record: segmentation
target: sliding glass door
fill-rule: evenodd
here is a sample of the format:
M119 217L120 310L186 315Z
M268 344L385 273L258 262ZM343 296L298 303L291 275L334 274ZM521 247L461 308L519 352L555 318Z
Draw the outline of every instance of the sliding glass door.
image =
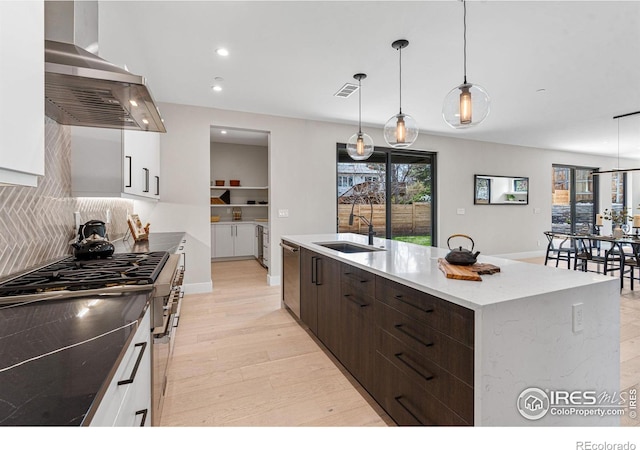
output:
M391 202L390 208L391 228L392 238L404 241L428 246L432 245L432 208L434 155L415 152L411 153L391 152L390 174L391 182L390 197Z
M558 165L553 165L552 170L552 231L563 233L592 232L596 213L595 206L597 202L597 184L594 185L591 173L595 168Z
M354 161L349 157L343 144L338 144L337 163L338 232L368 233L368 223L371 219L376 236L406 241L424 245L432 245L435 241L435 153L377 148L369 159L362 161ZM350 225L349 220L352 210L354 217Z

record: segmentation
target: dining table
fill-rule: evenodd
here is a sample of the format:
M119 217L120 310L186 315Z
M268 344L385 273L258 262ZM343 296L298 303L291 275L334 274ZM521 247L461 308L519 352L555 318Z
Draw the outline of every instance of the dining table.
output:
M553 233L554 237L572 241L575 249L574 260L574 271L580 265L582 271L589 271L588 266L589 261L597 264L597 272L600 273L600 265L604 265L602 274L606 274L618 271L622 289L625 274L630 273L630 286L633 291L634 272L635 268L640 268L640 236L636 234L625 234L619 237L589 233Z

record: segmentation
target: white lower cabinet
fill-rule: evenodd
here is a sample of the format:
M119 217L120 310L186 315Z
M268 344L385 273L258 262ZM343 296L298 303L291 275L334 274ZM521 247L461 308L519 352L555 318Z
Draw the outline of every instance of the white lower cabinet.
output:
M90 426L151 426L151 357L150 308L145 314L105 394L101 401L95 414L90 422Z
M212 234L212 258L249 256L253 256L254 252L255 229L255 225L250 223L243 224L240 223L236 224L213 224L211 232Z

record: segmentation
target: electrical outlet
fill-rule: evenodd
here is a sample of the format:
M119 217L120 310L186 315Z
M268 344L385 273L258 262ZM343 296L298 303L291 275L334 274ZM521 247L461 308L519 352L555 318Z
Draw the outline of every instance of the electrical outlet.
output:
M583 303L572 304L572 328L574 333L578 332L583 331L584 327L584 318Z
M541 210L542 209L535 207L537 208L533 208L533 213L536 214L540 214Z
M465 209L463 208L457 208L457 214L460 215L464 215L465 213Z

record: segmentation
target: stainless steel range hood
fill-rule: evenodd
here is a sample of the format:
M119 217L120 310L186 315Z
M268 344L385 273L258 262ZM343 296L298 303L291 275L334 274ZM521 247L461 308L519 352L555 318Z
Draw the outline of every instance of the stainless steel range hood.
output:
M46 37L53 40L45 40L45 114L60 124L81 126L163 132L167 131L144 77L133 74L76 45L75 36L87 34L85 29L80 34L74 27L82 26L87 27L87 23L94 23L96 28L93 34L97 37L97 2L86 2L46 1L45 6L45 23ZM89 14L96 16L88 20L76 20L75 15L79 7L84 15L89 8Z

